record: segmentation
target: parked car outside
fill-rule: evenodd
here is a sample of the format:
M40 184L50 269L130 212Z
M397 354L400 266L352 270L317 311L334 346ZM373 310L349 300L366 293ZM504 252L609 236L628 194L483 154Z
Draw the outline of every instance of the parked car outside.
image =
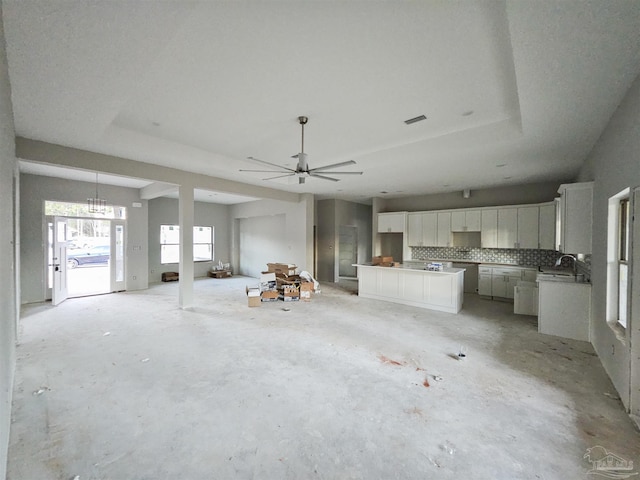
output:
M99 246L92 248L79 250L75 249L68 251L67 256L67 264L68 268L75 268L81 265L96 264L108 264L110 257L110 246Z

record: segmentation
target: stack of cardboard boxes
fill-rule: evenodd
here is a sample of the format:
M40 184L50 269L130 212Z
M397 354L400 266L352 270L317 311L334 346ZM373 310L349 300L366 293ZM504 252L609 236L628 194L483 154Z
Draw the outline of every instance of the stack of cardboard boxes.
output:
M372 264L373 266L396 267L400 266L400 262L394 262L392 256L376 256L372 258Z
M286 302L301 301L310 301L314 286L313 282L306 281L296 274L297 266L292 264L267 263L267 271L261 274L259 286L255 289L259 292L260 298L262 302L271 302L279 300ZM249 298L249 306L258 306L261 304L254 299ZM247 288L247 294L255 290ZM255 296L255 292L251 295Z

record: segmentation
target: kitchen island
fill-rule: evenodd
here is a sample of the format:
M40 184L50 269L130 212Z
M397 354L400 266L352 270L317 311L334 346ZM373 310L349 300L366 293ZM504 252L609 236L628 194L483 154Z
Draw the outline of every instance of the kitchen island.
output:
M357 264L358 290L358 295L364 298L370 298L451 313L457 313L461 310L463 302L464 275L465 269L459 268L446 268L442 271L430 271L410 266L386 267L361 264Z

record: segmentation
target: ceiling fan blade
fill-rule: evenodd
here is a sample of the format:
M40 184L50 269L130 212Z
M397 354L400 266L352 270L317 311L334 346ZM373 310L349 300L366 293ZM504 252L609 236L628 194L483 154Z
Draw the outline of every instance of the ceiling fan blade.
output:
M296 174L294 173L288 173L286 174L280 175L273 177L265 178L261 180L271 180L286 177L293 176Z
M337 182L340 180L322 175L320 175L316 174L311 171L310 170L309 175L309 176L316 178Z
M250 172L267 173L280 173L276 170L255 170L243 169L238 170L241 172Z
M340 167L350 165L357 163L353 160L348 160L350 161L341 162L324 166L318 167L310 170L310 172L317 171L321 171L336 167Z
M279 169L288 171L293 172L295 172L295 170L279 165L266 161L258 159L254 157L247 157L247 159L261 163L267 165L278 168Z
M362 171L354 172L353 171L341 172L336 171L336 172L321 171L322 174L344 175L362 175L363 173ZM310 173L313 173L314 171L315 170L311 170Z

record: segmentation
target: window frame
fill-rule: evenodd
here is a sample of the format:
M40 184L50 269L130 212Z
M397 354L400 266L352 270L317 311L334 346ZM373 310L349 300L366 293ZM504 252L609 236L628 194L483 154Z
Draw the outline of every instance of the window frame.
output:
M631 219L631 189L628 187L608 199L608 209L607 252L606 321L616 334L619 340L625 342L628 325L628 319L630 296L630 286L628 279L630 265Z
M215 254L215 233L215 227L212 225L195 225L193 228L193 248L195 253L197 246L209 246L210 254L210 258L206 259L196 259L194 254L194 263L214 262ZM177 261L163 261L164 246L174 246L179 248L180 244L180 229L179 225L171 224L161 224L160 227L159 241L160 249L160 264L163 265L179 264L179 251ZM196 235L196 229L210 229L210 242L195 242L196 237L201 235ZM176 230L177 240L176 242L171 242L163 241L164 239L163 231L165 227L171 230ZM171 259L175 258L175 253L171 258Z

